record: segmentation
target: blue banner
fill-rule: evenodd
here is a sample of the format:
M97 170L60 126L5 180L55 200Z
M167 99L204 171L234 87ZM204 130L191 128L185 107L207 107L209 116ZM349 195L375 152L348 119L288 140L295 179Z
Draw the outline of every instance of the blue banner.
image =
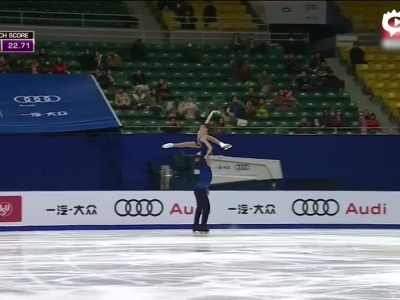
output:
M11 133L44 133L67 132L96 130L118 128L120 124L107 100L93 77L86 75L52 75L54 76L23 74L5 74L0 77L2 88L0 92L0 133L6 134Z
M169 162L171 155L182 152L186 154L194 154L198 149L162 149L161 145L168 142L194 141L195 136L190 135L158 134L139 134L122 136L117 134L96 136L85 135L67 136L4 136L0 138L0 191L78 190L150 190L149 161L155 165L154 172L158 172L161 165ZM270 159L277 159L281 161L283 173L283 183L277 188L285 190L302 190L306 189L331 190L359 190L396 191L400 190L400 179L398 150L400 146L399 136L332 136L238 135L222 135L217 138L234 145L232 149L225 151L214 145L215 155L223 155ZM194 188L190 184L187 189Z

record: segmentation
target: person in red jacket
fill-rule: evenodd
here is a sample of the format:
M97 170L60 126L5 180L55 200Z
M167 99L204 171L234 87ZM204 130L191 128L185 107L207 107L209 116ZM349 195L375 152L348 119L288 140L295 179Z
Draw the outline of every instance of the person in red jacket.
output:
M69 74L69 71L68 73L67 68L62 59L63 58L57 57L56 62L54 66L54 74Z
M366 120L366 124L368 129L368 132L372 133L376 133L376 132L380 131L381 127L380 129L381 125L380 122L376 119L376 115L373 113L371 113L368 120Z

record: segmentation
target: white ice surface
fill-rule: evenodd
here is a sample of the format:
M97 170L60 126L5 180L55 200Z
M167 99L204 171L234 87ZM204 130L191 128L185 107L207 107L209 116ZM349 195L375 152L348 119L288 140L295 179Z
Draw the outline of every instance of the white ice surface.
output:
M229 230L225 231L212 231L209 236L194 236L188 231L137 231L10 233L0 233L0 300L6 300L259 300L318 300L333 299L371 300L400 299L400 231L276 231L268 230L249 231Z

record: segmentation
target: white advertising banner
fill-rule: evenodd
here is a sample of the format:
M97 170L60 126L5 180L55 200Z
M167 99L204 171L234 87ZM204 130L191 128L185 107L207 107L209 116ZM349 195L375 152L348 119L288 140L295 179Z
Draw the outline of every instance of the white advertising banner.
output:
M249 1L251 5L260 18L262 18L266 23L275 24L326 24L327 18L327 1Z
M190 228L195 210L195 200L192 192L184 191L110 191L108 192L26 192L0 193L0 230L45 228L46 229L136 229ZM400 192L358 192L302 191L210 191L211 211L209 222L216 228L226 228L240 226L247 228L285 228L320 227L343 228L369 227L381 224L400 226Z

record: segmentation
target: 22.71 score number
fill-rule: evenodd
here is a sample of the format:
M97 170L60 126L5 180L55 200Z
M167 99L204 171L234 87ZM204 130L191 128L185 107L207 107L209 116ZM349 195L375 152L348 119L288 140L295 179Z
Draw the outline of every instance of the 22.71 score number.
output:
M2 52L14 52L31 53L35 51L34 46L34 40L1 40L2 46Z

